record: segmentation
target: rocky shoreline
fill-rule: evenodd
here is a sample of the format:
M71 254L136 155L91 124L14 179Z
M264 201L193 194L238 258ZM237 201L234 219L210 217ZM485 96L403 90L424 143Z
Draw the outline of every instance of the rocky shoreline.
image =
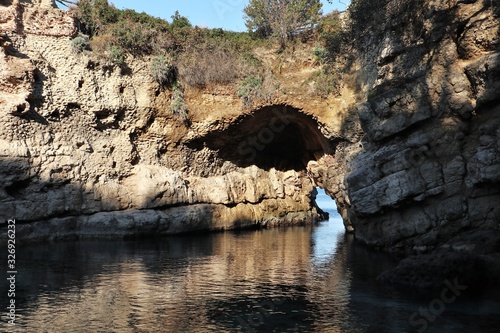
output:
M251 229L271 228L282 226L305 225L328 219L328 214L316 209L306 212L291 212L277 218L264 211L258 212L249 205L241 204L234 207L229 207L222 205L215 205L197 204L163 209L127 211L115 212L101 212L90 215L71 216L25 223L16 220L16 240L23 242L23 244L37 242L100 239L125 239L158 237L191 233ZM1 238L0 244L6 243L6 239ZM268 203L274 205L279 203Z
M322 67L310 59L310 50L301 50L279 65L272 50L255 50L255 56L276 78L279 88L274 95L249 107L238 96L238 82L202 88L186 86L183 97L189 112L189 122L181 120L171 110L175 92L155 81L150 72L150 58L128 56L126 69L105 61L90 52L75 52L71 43L77 32L74 16L53 7L53 1L10 1L0 8L0 97L2 116L0 124L0 221L17 220L19 239L46 240L176 234L182 232L311 223L324 217L314 204L314 187L322 187L336 202L347 231L368 246L388 252L422 255L404 260L399 269L382 276L381 280L425 287L457 273L451 268L434 279L432 272L448 266L470 272L488 267L487 279L497 277L500 230L500 79L499 4L488 1L388 0L377 11L376 20L355 35L340 95L325 98L307 93L311 73Z

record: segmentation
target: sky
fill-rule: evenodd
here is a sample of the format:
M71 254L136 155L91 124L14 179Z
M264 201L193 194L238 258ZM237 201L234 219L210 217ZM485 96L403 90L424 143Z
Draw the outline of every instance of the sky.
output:
M179 1L167 0L107 0L119 9L133 9L139 12L145 12L153 16L162 18L171 21L171 17L177 9L181 15L187 17L193 25L197 25L201 27L216 28L222 28L226 30L239 31L246 31L243 16L243 8L248 4L249 0L177 0ZM327 0L322 0L323 6L323 13L328 13L336 9L340 10L344 10L349 0L332 0L332 4L328 4Z

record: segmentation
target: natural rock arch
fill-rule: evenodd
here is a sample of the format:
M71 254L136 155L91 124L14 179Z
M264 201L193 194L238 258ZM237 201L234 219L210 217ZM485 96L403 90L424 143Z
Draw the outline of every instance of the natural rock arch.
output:
M345 161L341 159L337 161L334 156L336 151L345 140L340 135L330 138L320 130L324 125L301 109L285 104L278 104L265 106L237 118L223 128L211 132L188 143L194 150L200 150L204 146L217 153L219 158L242 168L254 166L266 171L273 169L286 172L292 170L298 172L311 181L314 186L324 189L329 196L337 203L337 208L344 220L345 227L348 232L353 231L347 212L348 201L346 191L341 189L345 169L342 165ZM314 201L316 190L311 193L311 204L315 205Z
M262 169L267 170L274 168L278 170L288 170L305 171L309 161L320 159L323 155L332 153L335 148L335 142L328 139L320 130L320 126L316 119L304 113L300 109L284 104L265 106L236 119L224 129L212 132L203 137L192 141L190 145L198 148L205 145L219 153L219 157L232 162L239 167L244 167L255 165Z

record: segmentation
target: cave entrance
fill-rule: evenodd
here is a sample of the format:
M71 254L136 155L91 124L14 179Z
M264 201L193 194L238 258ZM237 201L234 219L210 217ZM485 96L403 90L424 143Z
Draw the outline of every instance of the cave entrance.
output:
M326 194L325 190L320 187L316 187L316 198L315 196L316 205L322 210L331 214L332 214L333 211L337 215L338 215L337 210L337 203L327 194Z
M242 116L235 121L227 128L221 131L211 133L195 142L190 143L199 147L203 144L213 150L217 150L220 157L230 161L241 167L245 167L253 165L265 170L272 168L284 171L288 170L305 171L309 161L318 159L325 154L333 152L332 143L320 132L318 122L312 117L303 113L299 109L286 105L272 105L255 110L252 114Z
M221 129L213 131L189 141L187 145L194 150L198 151L207 148L217 154L217 163L229 162L236 166L243 168L254 166L266 171L273 169L280 171L287 171L294 170L303 177L313 178L321 175L312 174L307 165L312 161L318 161L326 155L333 155L337 146L344 140L340 137L329 139L320 131L321 125L314 117L304 113L299 109L284 104L261 107L248 114L242 115L228 123ZM330 218L340 217L336 203L321 189L315 188L309 195L311 205L320 208L317 212L329 213ZM328 215L323 215L328 221Z
M340 217L337 210L337 206L335 200L330 197L325 191L325 190L319 187L316 187L314 192L313 193L313 198L317 206L318 207L323 211L327 213L328 213L330 218L335 217Z

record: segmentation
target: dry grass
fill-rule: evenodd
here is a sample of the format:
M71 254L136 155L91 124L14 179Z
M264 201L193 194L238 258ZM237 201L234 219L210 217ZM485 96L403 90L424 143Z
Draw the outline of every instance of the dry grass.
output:
M99 56L104 56L109 50L110 46L114 44L114 37L110 35L106 34L105 35L101 35L95 36L90 40L90 46L93 52L94 52Z
M233 82L240 77L242 70L240 62L240 58L236 53L221 47L212 47L206 44L194 48L189 52L185 52L181 54L177 62L179 72L181 80L189 86L198 87L203 87L210 83L223 84Z

